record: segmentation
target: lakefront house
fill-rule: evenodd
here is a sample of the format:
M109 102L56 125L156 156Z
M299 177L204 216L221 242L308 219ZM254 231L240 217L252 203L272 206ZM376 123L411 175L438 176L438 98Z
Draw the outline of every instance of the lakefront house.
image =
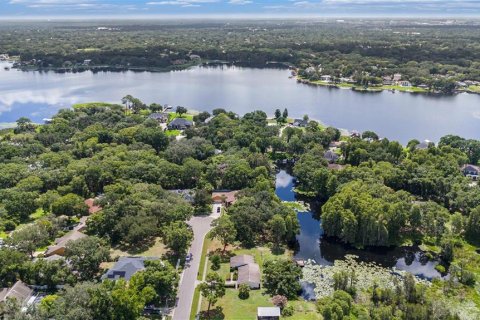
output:
M465 164L461 169L462 173L467 177L471 178L473 180L478 180L480 172L480 167L475 165L469 164Z

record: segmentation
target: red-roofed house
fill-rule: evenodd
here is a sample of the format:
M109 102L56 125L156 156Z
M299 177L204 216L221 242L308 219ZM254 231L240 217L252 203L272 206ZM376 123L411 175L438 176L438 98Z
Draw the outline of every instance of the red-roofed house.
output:
M235 203L236 199L236 194L237 196L238 191L223 190L219 190L217 191L213 191L212 194L212 199L215 204L223 204L227 207Z
M92 198L85 200L85 204L88 206L89 210L89 214L93 214L98 212L102 210L102 207L98 205L95 205L94 203L96 199Z

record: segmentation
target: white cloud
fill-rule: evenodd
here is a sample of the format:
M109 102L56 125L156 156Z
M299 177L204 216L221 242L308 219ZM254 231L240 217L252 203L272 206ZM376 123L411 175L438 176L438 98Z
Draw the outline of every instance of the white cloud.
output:
M231 0L227 3L235 5L244 5L253 3L253 1L247 0Z
M32 0L10 0L8 4L17 5L22 5L29 8L38 9L50 9L73 10L102 10L121 9L125 9L132 10L138 7L134 4L122 4L106 3L99 0Z
M200 4L215 3L219 1L217 0L166 0L164 1L158 1L148 2L145 4L150 5L169 5L185 7L198 7L202 5Z

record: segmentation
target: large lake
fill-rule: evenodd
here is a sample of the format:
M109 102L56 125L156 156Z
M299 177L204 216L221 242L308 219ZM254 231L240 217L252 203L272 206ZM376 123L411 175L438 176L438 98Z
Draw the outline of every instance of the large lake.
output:
M349 90L310 86L297 83L294 79L289 79L289 71L280 69L258 69L234 67L198 67L183 71L161 73L139 72L98 72L69 73L4 71L5 63L0 63L0 123L13 122L21 116L26 116L38 122L53 115L60 108L70 107L73 103L97 101L118 102L128 93L148 103L154 102L186 106L191 109L210 111L215 108L222 107L241 114L257 109L263 110L270 114L277 108L288 108L291 117L300 117L306 114L329 125L352 130L373 130L383 136L405 143L414 138L436 140L447 134L457 134L464 137L480 139L480 95L462 94L451 96L433 96L404 93L360 93Z

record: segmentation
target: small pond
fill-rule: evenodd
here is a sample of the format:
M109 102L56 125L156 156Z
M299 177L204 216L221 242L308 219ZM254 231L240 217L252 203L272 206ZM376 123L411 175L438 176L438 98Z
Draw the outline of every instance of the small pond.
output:
M336 259L342 259L348 254L352 254L358 256L360 261L369 262L374 262L384 267L389 268L395 267L399 270L405 270L421 278L428 279L443 277L435 268L438 262L429 260L421 250L415 247L378 248L361 250L343 244L337 241L324 237L321 225L321 219L317 217L315 212L298 212L298 218L300 226L300 233L297 237L298 244L295 253L295 259L305 260L310 259L321 265L332 265ZM295 179L285 170L280 170L276 176L276 193L282 201L296 201L296 196L294 190Z

